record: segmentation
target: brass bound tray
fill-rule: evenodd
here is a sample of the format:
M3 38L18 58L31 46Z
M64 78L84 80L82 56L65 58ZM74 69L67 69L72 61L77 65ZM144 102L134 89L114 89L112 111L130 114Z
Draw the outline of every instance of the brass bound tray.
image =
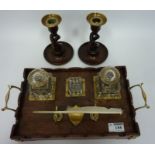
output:
M91 137L100 138L134 138L140 135L139 127L135 120L135 110L133 106L132 97L129 87L129 82L126 77L127 76L126 67L124 66L117 66L116 68L120 71L121 98L117 99L108 99L96 100L94 93L94 84L93 77L97 75L101 68L81 68L59 69L44 69L48 72L52 73L56 78L56 85L55 100L33 101L28 100L28 86L27 77L29 73L32 69L26 68L23 74L24 80L21 84L21 91L18 100L18 106L15 111L15 115L16 121L12 128L10 139L23 141L28 140L46 139L67 138L87 138L85 137L93 138ZM65 114L60 122L54 122L51 114L34 114L33 111L48 111L55 110L56 105L61 110L65 110L67 106L77 106L81 107L86 106L94 106L95 103L98 106L103 106L109 108L120 108L124 111L122 115L114 114L108 115L101 115L97 121L92 121L89 114L85 114L82 121L76 126L70 122L68 116ZM83 96L71 97L66 96L66 79L73 76L80 77L84 78L85 86L85 93Z

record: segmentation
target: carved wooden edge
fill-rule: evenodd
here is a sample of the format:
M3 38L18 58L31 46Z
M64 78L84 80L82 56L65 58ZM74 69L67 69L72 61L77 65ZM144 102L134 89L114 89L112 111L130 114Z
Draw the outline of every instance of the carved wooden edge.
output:
M127 71L126 66L117 66L115 67L119 69L120 67L124 68L124 70L123 68L126 82L126 90L129 92L126 94L129 94L129 96L127 96L130 103L130 107L129 105L130 108L131 116L134 123L135 131L133 134L132 132L130 136L130 133L128 139L136 138L136 137L140 136L140 131L138 123L136 121L136 114L134 106L133 101L132 95L130 89L130 83L127 77Z
M135 129L135 133L131 135L134 135L130 137L129 138L129 139L138 137L139 135L140 137L140 131L138 123L136 121L136 113L133 103L133 98L131 92L129 88L130 87L130 83L128 79L126 79L127 83L126 81L127 86L127 90L129 95L128 98L129 101L130 99L130 108L129 106L131 114L132 121L133 119Z
M139 136L140 136L140 132L138 124L135 119L136 113L133 104L133 100L132 95L129 89L129 81L127 78L127 73L126 66L114 66L118 69L123 69L126 81L126 85L129 96L128 95L131 104L130 108L132 118L134 123L135 129L136 132L132 133L121 133L117 135L115 134L111 134L105 133L104 135L100 136L80 136L81 137L77 136L77 137L72 135L71 136L59 136L51 136L39 138L27 137L16 135L16 133L19 123L21 110L22 104L21 100L24 95L23 92L25 86L26 88L26 84L27 80L26 79L29 72L35 68L25 68L23 74L24 81L21 82L21 91L18 98L18 105L15 114L15 123L12 128L11 132L10 137L12 140L21 141L21 142L24 141L37 140L42 139L40 140L47 139L65 139L65 138L69 139L80 138L80 139L85 138L100 138L104 139L105 138L109 138L113 139L115 138L124 139L128 138L129 139L133 139ZM83 68L77 67L73 67L71 68L61 68L57 69L43 68L41 69L44 69L48 71L55 70L53 71L60 70L64 71L67 70L73 70L77 69L82 70L99 70L104 67L93 68L91 67Z
M21 109L22 103L21 101L24 94L23 95L24 86L26 86L25 83L25 81L22 81L21 84L21 91L18 97L18 104L15 114L15 123L12 128L11 135L10 133L10 138L16 140L20 140L20 137L18 136L16 136L16 132L19 124L20 116Z
M108 66L105 66L101 67L95 67L97 68L87 67L83 68L79 67L63 68L40 68L45 70L48 71L60 71L63 70L61 71L71 70L69 71L75 70L79 70L77 69L82 70L95 70L93 71L98 70L99 70L105 67L106 67ZM23 73L23 77L25 81L27 77L29 72L34 69L36 68L25 68ZM127 76L126 66L113 66L116 67L118 69L123 69L124 71L125 79Z

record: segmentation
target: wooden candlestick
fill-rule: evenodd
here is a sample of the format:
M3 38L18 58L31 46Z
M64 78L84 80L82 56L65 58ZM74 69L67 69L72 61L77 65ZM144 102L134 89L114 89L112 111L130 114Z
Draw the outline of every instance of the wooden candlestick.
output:
M66 42L58 41L60 38L60 37L57 33L58 29L58 25L59 25L61 21L61 17L58 15L54 14L50 14L45 16L42 18L42 24L47 27L51 34L50 35L51 44L46 47L44 51L44 56L46 60L50 63L54 65L61 65L66 63L71 60L71 59L73 56L73 49L71 45Z
M98 34L100 27L106 23L107 19L103 14L97 13L92 13L87 16L87 20L89 23L91 27L92 32L90 34L90 38L89 42L84 43L79 49L78 53L81 60L85 63L91 65L97 65L105 61L108 55L108 51L106 47L102 44L101 43L96 41L100 36Z

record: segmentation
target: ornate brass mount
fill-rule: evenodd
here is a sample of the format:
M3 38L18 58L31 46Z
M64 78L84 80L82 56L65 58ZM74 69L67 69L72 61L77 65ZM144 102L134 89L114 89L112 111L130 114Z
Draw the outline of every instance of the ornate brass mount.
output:
M47 61L52 64L57 65L61 65L67 63L73 56L73 49L71 45L65 42L59 41L60 37L57 33L58 29L58 25L60 24L61 20L62 20L60 16L56 14L51 14L44 16L42 19L42 24L47 27L51 34L50 35L51 44L47 46L44 52L44 56Z
M53 120L56 122L60 122L63 118L63 114L61 113L54 113L53 116ZM58 111L58 106L56 106L55 110Z
M123 112L124 111L120 108L110 108L95 106L90 106L80 107L76 105L72 107L68 107L66 110L62 111L58 111L57 109L58 109L57 107L55 111L33 111L34 114L53 114L53 118L55 122L60 122L62 120L63 114L67 114L72 124L76 126L82 122L80 121L82 121L85 114L89 114L90 115L90 119L94 121L97 121L99 118L99 114L117 114L121 115Z
M106 47L102 44L100 42L96 42L97 39L99 39L99 37L98 33L100 29L100 27L106 23L107 22L107 18L102 14L98 13L90 13L87 17L87 21L88 21L91 27L92 32L90 34L90 41L83 44L79 49L79 56L82 61L87 64L92 65L97 65L101 63L106 59L108 55L108 51Z
M54 100L55 98L56 81L56 78L50 73L49 73L42 69L36 69L32 70L29 74L27 79L29 84L29 100L32 101L37 101L50 100Z
M102 69L101 70L96 77L95 75L94 78L94 89L95 99L120 99L121 97L121 91L120 78L120 74L118 69L113 67L106 67Z
M84 79L80 77L70 77L66 79L66 97L76 97L85 96L85 79Z

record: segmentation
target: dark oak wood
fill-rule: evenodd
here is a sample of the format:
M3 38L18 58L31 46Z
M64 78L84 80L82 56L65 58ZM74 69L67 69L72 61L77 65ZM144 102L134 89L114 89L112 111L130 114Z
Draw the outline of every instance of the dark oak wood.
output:
M51 34L50 35L51 44L46 47L44 51L44 57L50 64L57 65L62 65L68 62L72 59L73 55L73 49L71 45L69 43L61 41L57 41L60 39L60 35L57 34L58 28L58 26L55 27L48 28L48 30L49 30Z
M98 33L100 29L100 26L91 26L92 33L91 31L90 36L90 41L85 43L80 46L78 53L80 59L85 63L89 65L96 65L100 64L106 60L108 56L108 49L101 43L96 41L100 36L99 37Z
M55 46L54 48L53 44L48 45L45 50L44 53L44 57L50 64L57 65L62 65L68 62L72 59L73 55L73 49L71 45L65 42L61 42L63 41L59 42L58 41L57 46L58 44L60 49L58 51L60 52L56 52L55 50Z
M108 56L108 51L106 47L102 44L98 42L95 42L96 47L94 48L96 49L91 50L92 43L91 42L87 42L82 45L81 46L79 49L79 50L78 54L80 59L85 63L89 65L96 65L100 64L106 60Z
M25 140L50 139L76 138L95 138L93 137L102 138L134 138L140 135L139 127L135 120L135 112L132 101L132 96L129 90L129 82L126 77L126 70L125 66L118 66L121 76L120 80L121 84L121 92L122 98L119 100L100 100L95 103L100 106L118 108L122 108L124 112L120 115L112 114L114 115L100 115L99 121L95 122L90 120L89 115L85 115L82 122L78 126L74 126L69 120L68 116L64 115L62 122L55 123L52 118L52 115L45 115L33 114L32 111L37 110L54 110L57 104L60 110L64 110L68 105L73 106L75 105L82 106L94 105L95 100L94 100L93 77L95 75L99 72L101 68L85 68L55 69L46 69L46 71L51 72L57 78L56 89L56 100L52 101L28 101L28 88L27 77L29 73L32 69L24 69L24 80L21 85L21 92L19 96L18 103L18 107L15 114L16 120L15 124L13 126L11 134L11 139L16 140L24 141ZM80 76L86 79L86 96L82 97L76 97L65 98L65 79L71 76ZM112 133L108 132L108 122L124 122L125 132L121 133Z

